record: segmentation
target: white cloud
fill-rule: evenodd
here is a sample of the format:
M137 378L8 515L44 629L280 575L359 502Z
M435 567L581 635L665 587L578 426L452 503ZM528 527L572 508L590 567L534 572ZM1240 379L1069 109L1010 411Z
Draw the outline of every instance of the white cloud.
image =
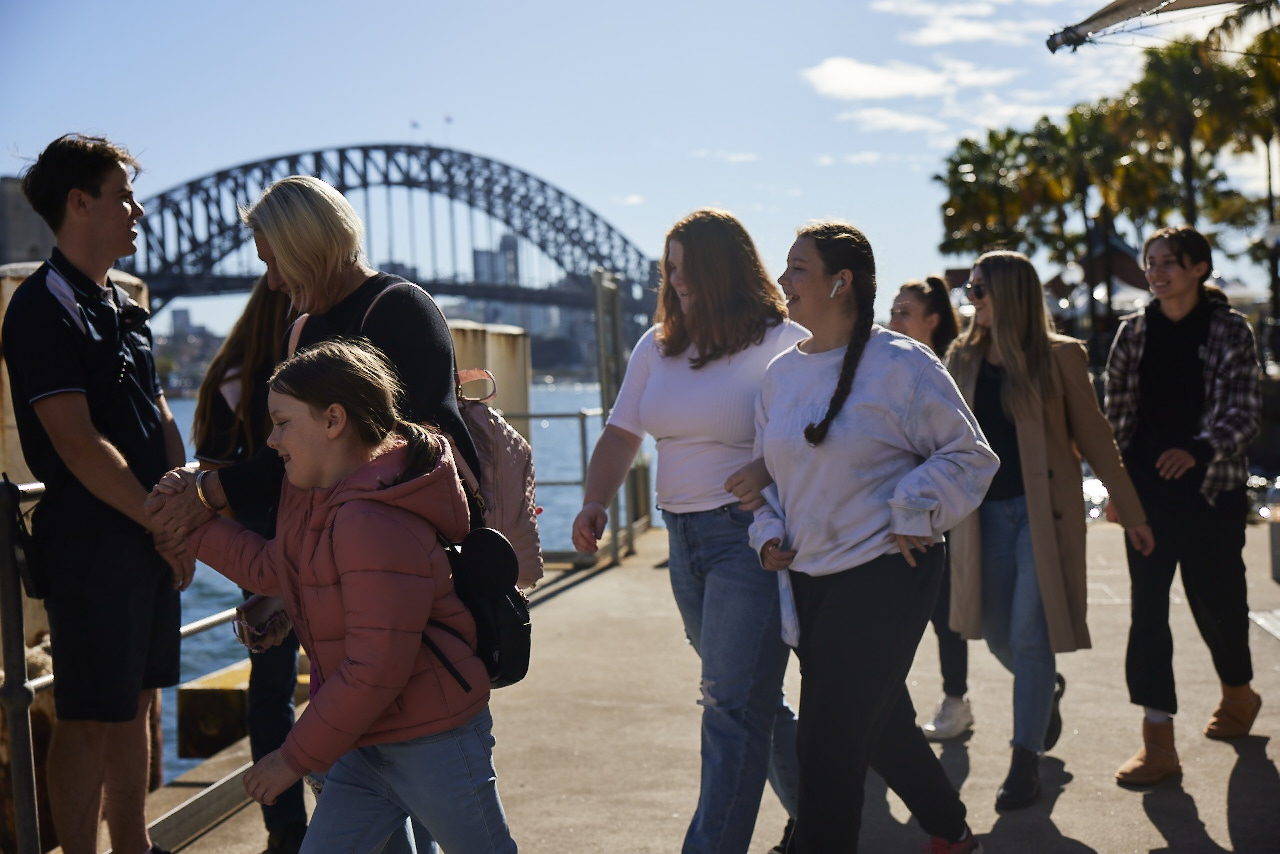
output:
M758 158L758 154L749 152L730 152L722 150L713 151L704 148L691 151L690 156L696 158L710 158L734 164L755 162Z
M836 119L857 122L861 129L867 131L936 132L941 132L949 129L947 124L934 118L882 108L865 108L839 114Z
M935 46L961 43L984 42L1012 45L1026 45L1041 40L1054 29L1054 22L1045 20L1014 21L1002 20L981 21L959 17L941 17L931 21L920 29L902 36L902 41L916 46Z
M949 94L960 88L1002 85L1023 73L1016 69L982 69L969 62L954 60L941 60L942 70L935 70L894 60L884 65L873 65L846 57L831 57L801 73L820 95L844 100L887 99L906 97L929 97Z
M1059 118L1065 114L1067 108L1063 104L1046 102L1030 97L1021 100L1005 97L992 92L987 92L976 98L955 100L945 105L942 112L945 116L970 123L969 135L992 128L1004 128L1008 127L1029 128L1042 116Z
M921 46L932 46L970 42L992 42L1011 45L1027 44L1051 32L1055 25L1051 20L1023 20L1015 16L1014 9L999 9L992 3L936 3L913 0L877 0L870 5L876 11L915 18L925 19L922 28L906 33L899 38L906 43Z
M644 197L639 194L630 194L622 197L615 197L614 201L626 206L634 206L644 204Z
M835 158L829 155L819 155L816 159L817 165L824 167L831 166L836 162Z
M878 152L872 151L863 151L844 155L843 160L847 163L857 165L867 165L877 163L882 159L882 155Z

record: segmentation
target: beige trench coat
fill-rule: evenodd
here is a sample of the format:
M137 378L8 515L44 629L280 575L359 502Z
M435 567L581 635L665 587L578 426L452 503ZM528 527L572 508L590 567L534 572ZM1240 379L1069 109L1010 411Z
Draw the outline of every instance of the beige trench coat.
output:
M1086 524L1083 507L1081 453L1106 486L1126 528L1145 524L1145 515L1135 489L1124 466L1110 426L1101 411L1088 374L1086 351L1079 341L1055 336L1051 344L1050 390L1043 395L1043 407L1034 417L1017 419L1015 423L1029 518L1034 559L1052 648L1056 654L1092 646L1086 622ZM982 638L982 580L979 512L975 511L951 532L951 587L950 626L968 640ZM956 378L966 399L972 406L976 377Z

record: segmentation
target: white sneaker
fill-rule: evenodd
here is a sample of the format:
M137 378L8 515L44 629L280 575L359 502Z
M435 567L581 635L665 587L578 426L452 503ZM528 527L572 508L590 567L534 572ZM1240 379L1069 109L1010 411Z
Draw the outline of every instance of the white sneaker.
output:
M974 719L968 699L944 696L938 705L932 720L921 728L928 740L935 741L947 740L961 735L972 728Z

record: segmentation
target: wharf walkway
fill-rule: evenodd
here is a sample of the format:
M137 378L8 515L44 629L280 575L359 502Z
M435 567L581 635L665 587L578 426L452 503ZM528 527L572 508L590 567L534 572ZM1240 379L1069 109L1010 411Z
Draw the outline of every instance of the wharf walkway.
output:
M1042 797L1032 808L1002 815L994 812L994 794L1008 767L1011 729L1011 679L981 643L971 643L969 686L977 725L969 737L937 748L988 854L1126 854L1130 852L1277 854L1280 846L1280 640L1255 623L1250 629L1257 688L1265 700L1252 736L1232 742L1209 741L1200 732L1219 696L1219 686L1178 584L1171 615L1181 710L1175 727L1185 775L1144 792L1117 788L1111 775L1139 745L1141 711L1128 703L1122 668L1128 623L1128 586L1121 528L1101 521L1089 527L1090 619L1094 648L1057 659L1069 685L1062 706L1064 729L1059 745L1041 761ZM493 694L499 784L513 832L524 854L595 854L619 852L677 852L697 798L699 754L698 662L684 636L665 573L666 531L655 530L638 537L637 553L618 567L552 576L535 594L533 664L527 681ZM900 801L873 777L864 805L863 852L915 852L927 841ZM177 845L184 854L258 854L265 845L258 806L242 805L200 837ZM1250 526L1246 548L1251 606L1263 622L1280 615L1280 586L1271 580L1268 527ZM249 760L243 742L152 796L155 817ZM941 693L933 630L927 629L910 676L910 690L922 722ZM786 814L767 789L750 854L766 853L780 838ZM800 675L794 660L787 681L787 696L798 699Z

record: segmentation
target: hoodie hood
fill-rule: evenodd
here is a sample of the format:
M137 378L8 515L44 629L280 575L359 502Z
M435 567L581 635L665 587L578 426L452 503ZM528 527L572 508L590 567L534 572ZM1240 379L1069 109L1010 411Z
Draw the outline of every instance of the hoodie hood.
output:
M446 442L437 465L432 470L402 483L391 485L405 468L408 454L405 446L401 445L377 457L347 477L330 487L309 490L311 510L308 527L318 530L324 527L327 519L347 502L358 500L379 502L406 510L426 520L449 542L459 542L470 530L468 505L456 469L451 446ZM286 480L285 491L295 490Z

